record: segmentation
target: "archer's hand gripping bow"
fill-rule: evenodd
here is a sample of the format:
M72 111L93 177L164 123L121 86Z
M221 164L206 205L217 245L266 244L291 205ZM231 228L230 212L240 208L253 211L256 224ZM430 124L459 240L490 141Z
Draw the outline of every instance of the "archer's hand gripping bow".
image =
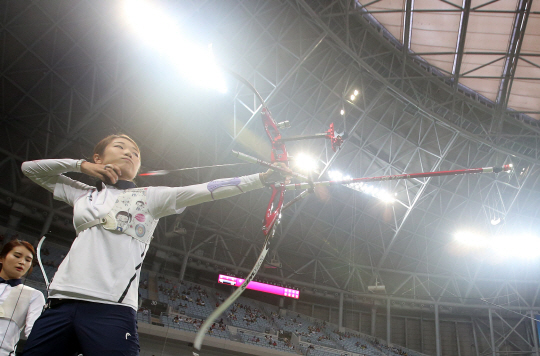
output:
M278 225L283 205L285 191L284 184L270 185L272 191L270 201L267 208L262 229L265 239L261 252L256 263L246 278L243 284L217 308L210 315L201 326L194 340L194 349L193 354L198 356L198 352L201 348L203 339L207 331L212 324L243 292L249 283L253 280L262 264L269 250L269 243L274 235L276 226ZM271 159L271 163L281 162L287 167L289 167L288 155L284 141L281 140L281 135L278 126L267 107L262 97L257 91L251 83L236 73L229 71L232 75L251 89L261 102L262 107L261 111L264 128L272 145ZM277 198L277 202L274 209L274 204Z
M291 127L288 122L276 123L266 105L265 101L252 84L238 74L230 70L226 69L231 75L251 89L251 90L259 99L261 103L261 113L263 126L271 144L271 164L253 157L237 152L233 151L236 156L249 162L259 164L275 170L282 171L286 174L308 182L308 185L312 188L307 191L313 191L313 183L310 178L297 173L292 173L279 167L273 166L276 163L283 163L288 169L289 165L289 158L287 150L284 143L288 141L321 138L325 138L330 140L332 149L335 151L340 147L343 142L343 137L335 134L333 122L325 133L305 136L298 136L287 138L282 138L279 128ZM207 330L214 321L241 295L248 285L254 278L262 264L269 250L270 241L273 237L275 233L275 228L279 224L284 203L285 187L285 183L278 183L269 185L272 191L270 200L268 204L262 229L265 239L261 252L256 263L246 278L243 284L212 313L201 326L196 336L194 343L194 347L197 351L201 348L203 339ZM199 355L195 350L192 354Z

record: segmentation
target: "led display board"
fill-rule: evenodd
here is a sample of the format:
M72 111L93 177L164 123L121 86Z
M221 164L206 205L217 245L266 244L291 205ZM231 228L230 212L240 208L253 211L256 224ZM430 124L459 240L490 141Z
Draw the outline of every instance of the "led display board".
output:
M286 288L282 287L259 282L252 281L248 284L247 289L255 290L259 291L297 299L299 298L299 291L294 289ZM225 284L237 287L240 287L244 281L244 279L225 275L220 274L218 278L218 283Z

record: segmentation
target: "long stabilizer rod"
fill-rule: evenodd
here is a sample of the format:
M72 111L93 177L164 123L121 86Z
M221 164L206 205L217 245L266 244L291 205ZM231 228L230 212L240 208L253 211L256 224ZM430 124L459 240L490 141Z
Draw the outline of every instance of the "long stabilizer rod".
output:
M429 172L393 175L373 177L358 178L354 178L339 180L314 182L313 186L321 186L344 185L356 183L397 180L410 179L424 178L441 176L462 175L467 174L490 173L509 172L513 170L513 164L508 164L501 167L491 167L444 171ZM302 190L311 188L310 183L300 183L296 184L289 184L284 186L284 189L289 190Z

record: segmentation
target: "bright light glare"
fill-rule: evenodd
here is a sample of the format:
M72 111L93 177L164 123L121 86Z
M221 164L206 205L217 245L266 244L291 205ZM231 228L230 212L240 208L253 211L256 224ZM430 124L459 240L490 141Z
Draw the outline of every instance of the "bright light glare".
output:
M345 112L342 108L340 111L341 116L342 115L346 114L345 113Z
M387 203L392 203L396 201L395 196L392 196L390 193L382 191L383 192L379 192L378 198L384 202Z
M376 198L386 203L392 203L396 201L395 194L394 195L384 190L362 182L357 182L355 183L345 184L345 186ZM328 174L329 178L334 181L351 179L350 175L344 175L338 171L329 171Z
M156 50L164 57L170 60L181 75L194 84L219 90L221 92L226 92L225 81L215 62L210 46L200 46L190 42L184 37L178 23L150 0L124 0L124 17L129 26L146 45Z
M540 238L534 235L525 233L511 234L502 234L491 237L477 232L467 231L460 231L454 235L455 240L466 246L489 249L502 258L513 258L530 259L540 257Z
M343 175L338 171L330 171L329 170L328 175L331 180L342 180Z
M354 101L356 97L354 96L356 95L351 95L350 98L353 102Z
M309 156L301 153L295 157L295 165L298 169L303 171L306 172L311 172L316 170L317 168L317 164L316 160Z
M538 237L531 234L518 234L514 235L501 235L494 238L492 242L492 247L497 254L502 257L536 258L540 256L540 240Z
M358 90L354 90L354 93L353 93L356 97L359 93L359 91Z
M455 234L455 239L459 242L465 245L472 247L484 247L488 246L488 239L483 235L475 232L469 231L460 231Z

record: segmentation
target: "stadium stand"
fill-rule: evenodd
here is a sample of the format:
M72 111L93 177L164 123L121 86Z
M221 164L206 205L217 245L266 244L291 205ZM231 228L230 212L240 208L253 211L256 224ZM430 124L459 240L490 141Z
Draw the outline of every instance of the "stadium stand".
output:
M240 332L240 334L244 343L283 351L287 352L296 353L295 349L290 342L281 340L274 335L244 332Z
M260 307L253 301L246 298L240 297L237 302L227 309L226 314L232 325L243 328L261 332L267 332L273 327L270 323L270 317L266 315Z
M334 340L346 350L353 352L358 352L366 355L367 356L378 356L382 355L381 351L377 348L366 338L359 335L355 335L351 333L342 333L334 330Z
M330 349L322 346L305 343L306 344L302 343L301 346L301 350L302 354L312 356L340 356L344 355L343 351L335 350Z
M247 344L292 353L314 356L356 356L425 356L420 353L403 347L387 346L383 341L355 332L339 332L335 325L287 310L284 316L276 306L241 297L222 316L221 321L215 323L208 331L208 335L218 338L237 341ZM229 296L224 293L208 287L185 281L178 282L158 275L157 279L158 293L158 300L169 305L169 313L165 315L153 316L148 309L140 308L137 313L138 323L156 324L157 319L164 327L196 333L207 316ZM68 251L66 247L49 243L42 251L42 258L47 276L51 280ZM145 299L149 299L149 282L152 277L147 270L142 270L138 288L140 303ZM36 268L28 278L27 284L47 294L40 268ZM298 336L299 343L295 346L290 340L278 337L280 331L289 332ZM228 330L232 327L235 331L235 336Z
M320 345L330 347L336 347L337 345L331 338L327 332L325 322L314 322L310 319L290 312L288 312L286 316L282 317L276 314L273 315L275 321L280 328L286 331L294 333L301 337L301 340Z
M291 311L281 311L275 306L249 299L241 296L222 316L221 320L217 322L208 330L208 334L215 337L286 352L314 356L424 356L423 354L398 346L388 346L383 341L368 335L361 334L355 331L339 332L336 325ZM222 292L212 288L185 281L180 282L160 276L158 277L159 301L169 304L169 313L158 316L161 326L196 333L204 320L227 296ZM138 321L145 323L153 323L149 312L141 309L137 314ZM290 340L278 336L280 331L290 332L299 338L296 345ZM144 299L145 281L148 277L148 272L142 271L139 292Z
M68 253L69 248L51 243L45 243L41 250L41 257L43 265L49 281L51 281L55 274L60 264ZM40 268L36 266L33 271L28 277L29 280L40 282L44 281L42 273Z

